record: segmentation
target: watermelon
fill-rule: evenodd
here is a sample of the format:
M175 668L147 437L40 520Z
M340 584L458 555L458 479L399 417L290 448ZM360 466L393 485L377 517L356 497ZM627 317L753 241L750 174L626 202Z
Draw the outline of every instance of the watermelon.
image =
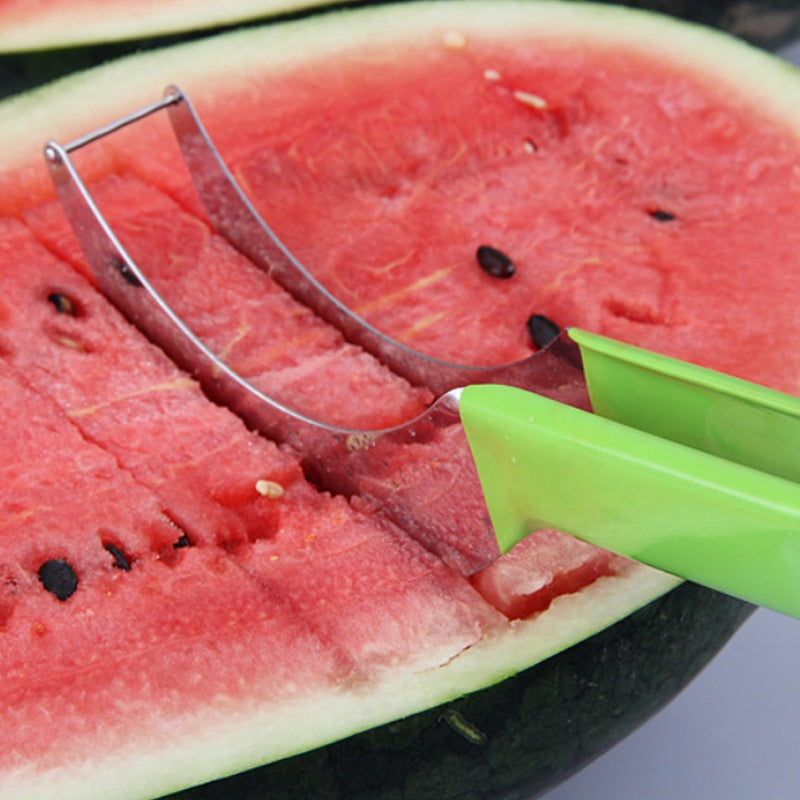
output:
M12 431L3 442L12 499L3 505L1 633L6 637L0 793L16 797L84 796L153 797L269 762L273 765L195 790L194 796L490 797L542 790L625 735L689 681L749 613L750 607L544 530L487 569L470 576L471 535L443 555L436 546L464 502L481 517L480 495L463 470L457 442L396 450L383 475L364 475L345 497L327 474L309 472L310 452L254 434L125 321L99 293L54 196L39 150L45 137L71 138L154 99L173 80L188 90L233 171L284 240L333 290L377 325L422 350L487 364L531 353L527 321L532 314L594 329L790 391L797 390L798 355L774 342L794 339L796 164L795 71L722 35L637 12L581 5L457 2L406 5L324 16L126 59L4 103L0 136L0 266L4 408L23 417L33 439ZM430 391L395 376L292 300L209 228L163 117L153 117L85 149L77 159L107 214L146 270L199 330L248 376L319 415L379 424L409 417L430 402ZM476 264L476 247L488 244L511 256L517 270L505 281ZM377 504L369 485L390 482L400 500L389 508ZM48 496L55 469L64 487Z

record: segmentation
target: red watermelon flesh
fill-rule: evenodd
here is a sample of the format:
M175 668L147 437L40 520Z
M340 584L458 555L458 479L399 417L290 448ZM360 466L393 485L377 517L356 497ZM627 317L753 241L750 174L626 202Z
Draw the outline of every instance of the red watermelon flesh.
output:
M374 358L343 342L339 334L307 311L274 284L266 274L241 257L194 216L180 210L168 197L131 176L113 177L98 182L92 189L98 204L127 249L178 313L226 362L267 393L307 415L333 424L371 429L397 424L421 413L431 393L415 389L386 370ZM456 569L468 574L485 566L488 554L497 554L487 512L463 432L456 426L439 432L432 440L388 447L379 460L354 452L342 466L324 454L313 453L314 443L303 443L300 455L327 489L352 493L357 507L369 512L380 511ZM76 241L69 235L58 206L50 204L26 212L25 220L50 249L83 271L87 271ZM581 560L588 547L566 538L561 545L565 561L573 551ZM591 556L608 564L609 555L599 549Z
M154 351L80 279L35 243L19 223L5 219L2 231L26 266L23 280L8 256L1 261L6 309L3 328L13 346L5 352L6 368L26 374L35 390L11 376L3 384L3 401L14 414L22 407L36 426L19 445L25 469L8 470L9 484L31 508L5 508L8 535L0 537L4 645L0 658L3 728L13 740L2 747L0 772L5 776L36 763L38 770L62 767L101 738L109 748L180 750L181 737L234 722L256 705L271 709L337 687L370 682L389 666L424 670L443 664L476 642L506 628L508 623L463 580L398 530L354 512L344 500L317 493L303 481L295 460L260 438L245 432L237 419L187 390L180 405L165 403L147 380L170 370ZM40 558L69 558L79 578L78 591L61 603L31 576ZM176 478L185 484L176 504L193 502L212 513L188 540L159 512L162 503L171 517L181 516L172 499ZM55 468L62 482L49 498L59 509L42 508L41 492L24 488L32 476L51 477ZM257 476L273 475L280 467L286 491L279 497L261 496L255 486ZM63 406L93 381L106 392L98 406ZM114 567L111 554L102 547L105 530L128 557L130 572ZM180 427L184 404L191 407L195 435L176 443L172 420ZM59 313L47 298L54 287L69 294L78 315ZM74 338L81 324L93 326L92 348L63 344L63 336ZM225 427L240 437L208 453L208 440ZM155 457L140 461L133 454L136 444L161 457L164 480L160 482ZM120 448L121 432L112 425L115 415L128 434L128 450ZM14 464L16 442L9 439L3 462ZM45 321L66 326L55 339ZM64 375L77 375L70 393L64 389ZM125 395L134 394L140 402L126 407ZM60 511L67 528L54 524ZM243 526L250 535L232 538ZM182 377L173 367L171 381Z
M798 327L794 305L782 301L798 291L798 234L793 224L797 158L794 134L762 119L701 79L644 63L641 56L543 43L533 47L456 40L450 46L422 44L417 58L376 56L381 69L365 70L359 58L337 60L337 71L327 77L323 102L300 71L270 95L274 124L267 127L247 113L250 99L263 89L255 79L242 94L233 90L207 112L212 134L232 170L269 224L301 261L337 295L376 326L422 351L468 363L497 363L523 357L532 349L525 323L530 314L543 313L560 325L577 325L791 392L797 391L800 355L763 344L783 339ZM510 561L494 565L475 582L489 599L511 616L538 605L518 584L520 564L538 576L538 553L521 561L528 544ZM475 261L479 244L497 245L516 262L516 275L505 282L484 274ZM135 158L135 168L193 207L178 177L155 161ZM592 564L595 554L579 566L600 575L612 562ZM430 484L432 519L446 507ZM755 266L765 260L786 266L779 276ZM718 270L738 278L717 285ZM741 324L731 325L731 308L744 315Z
M263 503L254 486L257 479L271 480L302 493L304 485L297 461L246 431L238 420L207 402L196 384L133 331L73 270L50 254L20 222L0 220L4 294L8 306L3 327L12 343L5 358L35 386L53 397L88 440L101 443L135 478L157 491L169 516L184 528L193 541L218 543L269 534L274 525L275 509ZM77 310L75 315L59 313L47 297L55 291L69 297ZM226 461L237 461L239 478L234 482ZM24 272L13 268L19 262L27 264Z
M213 235L204 222L184 212L163 193L130 176L113 176L93 186L94 197L122 242L182 318L190 322L192 329L224 360L257 387L300 412L326 423L359 429L389 427L419 415L432 397L428 391L411 387L357 348L344 342L340 333L314 316L220 238ZM85 269L82 253L73 237L65 236L63 219L56 206L43 206L26 215L26 221L54 252L80 269Z
M365 69L359 59L342 57L326 79L324 101L307 85L304 73L282 77L281 90L270 94L271 126L247 112L256 87L218 99L206 115L220 151L269 224L296 256L344 301L378 327L420 350L467 363L502 363L530 353L526 319L541 312L562 326L577 325L792 392L796 389L800 353L771 352L761 344L797 327L795 307L778 299L798 292L798 233L793 224L797 158L795 137L702 79L626 52L540 41L535 47L487 38L482 42L420 43L417 54L392 61L390 49L376 58L381 68ZM515 261L517 273L508 281L493 279L478 269L474 253L481 243L498 247ZM757 268L763 260L788 265L777 288L774 273ZM745 325L730 327L730 308L751 309ZM717 268L738 277L722 286L715 281Z
M748 342L732 336L710 347L707 316L687 311L709 295L698 260L707 257L707 237L724 224L726 235L711 242L728 264L747 251L727 233L733 211L748 243L763 243L751 229L785 185L790 146L772 127L753 121L757 133L744 141L733 134L745 124L735 108L685 76L650 70L643 80L637 60L588 50L579 58L550 44L533 54L487 45L481 52L459 45L427 49L416 70L383 64L379 74L344 63L326 86L325 108L300 74L296 87L285 77L272 107L279 123L266 130L248 111L257 78L244 95L228 94L207 114L224 155L269 220L300 258L373 322L422 348L469 361L508 360L529 352L524 321L530 311L544 312L561 323L577 323L755 378L792 372L763 360L746 359ZM103 145L112 160L160 185L192 209L185 177L172 170L173 148L154 144L138 131ZM482 241L502 247L518 262L517 275L509 282L494 281L476 268L472 253ZM714 157L747 164L757 191L709 210L705 198L735 191L740 183L727 178ZM675 174L660 138L691 142L685 170ZM401 242L425 242L434 209L444 245L394 252ZM408 86L435 72L429 101L406 102ZM770 289L742 267L749 299L766 297ZM519 185L512 205L492 195ZM349 121L345 127L326 124L334 109ZM358 221L357 237L336 235L354 221ZM475 185L473 164L489 177ZM305 235L307 218L315 219L315 236ZM626 122L636 108L636 138ZM599 72L608 80L587 82L583 76ZM758 314L756 325L772 326L769 316ZM582 198L580 217L574 215L576 197ZM317 125L307 125L312 104ZM761 330L744 338L763 341ZM702 355L694 351L694 339L702 343ZM630 93L617 90L634 82Z
M338 295L377 326L423 350L471 363L508 361L531 352L525 322L530 313L544 313L561 325L575 324L789 391L795 392L800 356L763 346L797 327L793 306L780 301L797 291L797 232L791 223L796 153L793 135L685 71L645 64L641 55L540 43L535 48L484 41L480 45L442 37L437 47L421 42L417 59L376 56L381 69L365 70L359 58L338 54L336 72L327 76L324 100L304 71L282 75L279 88L256 76L199 108L224 156L267 220L300 259ZM188 209L199 213L163 118L104 143L104 155L167 191ZM481 242L499 246L515 260L518 271L509 282L490 278L477 267L473 251ZM432 535L447 525L437 485L418 482L430 499ZM253 96L270 95L271 125L250 112ZM774 274L753 267L764 259L787 265L777 286ZM748 309L746 320L731 327L729 308ZM717 268L738 278L717 286ZM407 88L424 83L425 93Z
M308 619L341 647L355 664L369 664L371 668L399 666L419 670L447 662L453 655L483 638L508 627L506 619L489 605L482 605L470 584L392 526L376 534L374 524L353 519L342 499L333 502L343 512L338 519L333 511L326 514L327 525L314 520L313 509L295 509L274 540L261 540L241 555L241 564L266 587L276 585L286 594L299 617Z
M338 332L321 322L217 236L213 236L201 221L180 210L168 197L131 177L113 178L97 183L96 195L102 209L122 241L175 310L230 364L258 387L293 408L325 422L356 428L376 429L400 423L419 415L432 395L426 390L413 388L362 351L344 342ZM455 426L432 440L389 449L382 460L364 465L356 451L340 469L331 456L314 452L314 442L303 444L299 452L316 476L323 472L325 489L356 491L358 506L368 512L381 511L456 568L468 574L485 565L488 553L496 552L487 513L463 432ZM49 204L25 213L25 220L49 248L84 273L88 269L57 205ZM126 436L115 419L110 436Z
M604 575L611 575L624 570L627 563L625 559L583 542L576 541L568 548L564 548L564 536L556 531L544 529L533 532L508 552L504 557L472 577L472 583L482 596L509 619L522 619L544 610L556 597L576 591Z
M346 679L359 680L352 663L330 641L324 642L284 600L247 577L231 558L214 549L188 548L172 567L162 559L143 557L129 572L111 571L83 572L76 595L62 603L36 587L14 597L14 613L4 626L4 640L10 644L0 654L4 680L1 688L4 746L0 755L0 780L34 764L42 771L65 766L102 742L109 753L141 748L145 740L167 754L197 726L209 725L248 706L267 702L275 708L300 696L329 690ZM243 647L240 628L248 630L248 645Z
M187 713L186 694L199 691L217 707L211 714L234 710L240 702L285 701L300 692L328 689L368 662L363 658L358 667L329 639L324 642L281 592L249 580L236 561L217 548L179 547L171 560L162 555L182 534L162 513L156 497L120 468L106 451L87 441L54 403L8 372L0 375L0 405L4 419L13 419L23 407L30 425L6 431L3 441L3 496L0 508L0 623L4 644L0 651L2 728L9 736L0 750L0 773L37 762L43 770L65 762L101 737L110 749L124 741L136 727L151 735L147 724L167 709L176 727L169 735L179 735L186 725L203 722ZM46 590L36 576L40 566L52 558L70 563L77 577L77 590L62 601ZM257 647L248 650L245 664L238 626L244 624ZM104 545L113 544L125 558L120 563ZM258 673L272 676L268 682L249 679ZM208 625L210 614L224 620L224 624Z

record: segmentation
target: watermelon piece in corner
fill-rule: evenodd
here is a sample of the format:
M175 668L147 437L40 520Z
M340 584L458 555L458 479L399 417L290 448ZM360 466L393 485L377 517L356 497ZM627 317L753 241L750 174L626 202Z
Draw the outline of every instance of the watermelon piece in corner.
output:
M632 562L588 543L570 539L553 530L543 529L531 533L504 556L471 577L471 582L484 598L511 620L527 618L546 609L555 598L575 592L601 577L622 573Z

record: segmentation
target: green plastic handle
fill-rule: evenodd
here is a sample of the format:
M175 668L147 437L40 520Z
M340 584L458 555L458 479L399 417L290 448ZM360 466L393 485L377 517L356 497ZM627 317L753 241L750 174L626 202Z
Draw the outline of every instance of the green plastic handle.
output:
M569 329L569 336L579 344L588 388L595 413L651 433L800 483L800 399L750 382L581 330Z
M792 480L697 447L571 407L513 387L476 384L462 389L459 407L502 553L533 531L543 527L554 528L649 565L795 617L800 617L800 487ZM589 386L606 367L586 364ZM697 422L687 440L701 434L703 426ZM608 394L612 397L623 389L617 382ZM651 378L638 375L631 381L647 383ZM718 449L716 433L710 439L712 448ZM727 395L727 387L711 391ZM741 461L750 457L740 450ZM664 370L657 368L659 383Z

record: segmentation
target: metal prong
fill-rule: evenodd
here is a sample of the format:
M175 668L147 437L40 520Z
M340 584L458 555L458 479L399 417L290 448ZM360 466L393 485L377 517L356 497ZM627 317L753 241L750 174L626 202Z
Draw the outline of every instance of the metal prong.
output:
M183 94L176 88L164 95L162 99L118 119L64 145L63 148L68 154L142 119L171 105L177 104L184 100Z

